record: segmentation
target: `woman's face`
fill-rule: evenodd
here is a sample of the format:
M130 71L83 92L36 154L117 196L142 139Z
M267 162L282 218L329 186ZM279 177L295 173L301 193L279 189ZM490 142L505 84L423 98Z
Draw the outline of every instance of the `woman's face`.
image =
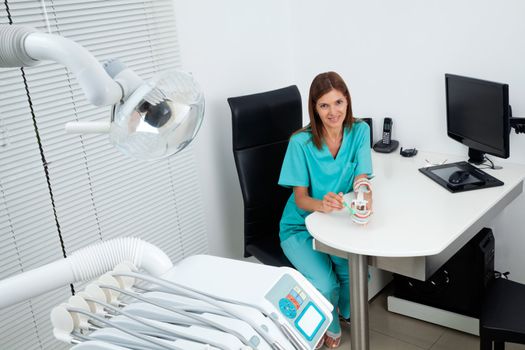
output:
M325 129L331 129L338 130L341 128L346 117L347 106L348 102L344 95L339 91L334 89L323 95L318 99L315 107L317 112L320 117Z

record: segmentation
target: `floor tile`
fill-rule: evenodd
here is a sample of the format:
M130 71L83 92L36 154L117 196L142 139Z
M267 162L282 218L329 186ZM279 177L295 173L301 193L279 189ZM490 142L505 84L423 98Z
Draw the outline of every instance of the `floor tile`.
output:
M430 350L459 350L457 349L466 350L479 350L479 337L469 334L453 330L447 329L437 342L433 346Z
M370 346L371 350L425 350L424 348L418 347L412 344L407 343L400 340L378 332L371 330L370 333ZM341 345L339 349L342 350L351 350L350 327L346 325L342 325L342 330L343 332Z
M386 299L392 290L387 288L378 295L371 303L369 308L370 316L370 350L479 350L479 338L476 336L429 323L387 311L387 303ZM340 350L351 350L350 326L346 324L342 326L343 335ZM525 345L507 343L505 349L508 350L525 350Z
M421 350L425 349L389 336L375 331L370 331L370 348L374 350Z
M459 349L464 350L479 350L479 338L476 336L453 330L447 329L442 336L430 350L455 350ZM525 345L518 344L506 343L505 350L525 350Z
M388 290L383 292L374 299L369 308L370 325L370 329L397 339L417 346L421 348L428 349L441 337L445 330L443 327L409 317L387 311L387 302L386 298L389 293Z

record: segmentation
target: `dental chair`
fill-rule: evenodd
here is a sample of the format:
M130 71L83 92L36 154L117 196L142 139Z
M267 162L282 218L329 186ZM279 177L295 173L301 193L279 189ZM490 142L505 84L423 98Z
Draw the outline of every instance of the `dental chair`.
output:
M253 256L264 264L276 266L292 266L282 251L279 238L279 224L285 204L291 194L291 190L278 185L278 180L283 160L291 134L302 126L302 116L301 97L297 86L291 86L281 89L250 95L228 98L232 116L232 127L233 151L244 203L244 257Z
M207 255L194 255L185 258L174 265L166 254L160 248L134 237L122 237L88 246L70 254L64 258L0 281L0 309L43 294L72 283L89 281L85 288L53 308L50 317L55 338L71 346L71 350L248 350L313 350L323 337L332 320L333 307L305 277L295 270L287 267L276 267Z

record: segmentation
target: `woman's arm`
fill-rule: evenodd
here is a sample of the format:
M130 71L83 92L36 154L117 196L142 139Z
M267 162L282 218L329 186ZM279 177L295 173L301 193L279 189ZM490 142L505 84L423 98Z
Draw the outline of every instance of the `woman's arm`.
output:
M326 213L339 209L343 208L343 193L336 194L332 192L327 193L323 198L323 200L318 200L313 198L309 195L307 187L297 187L293 187L295 200L296 204L299 208L310 212L314 211L318 211Z

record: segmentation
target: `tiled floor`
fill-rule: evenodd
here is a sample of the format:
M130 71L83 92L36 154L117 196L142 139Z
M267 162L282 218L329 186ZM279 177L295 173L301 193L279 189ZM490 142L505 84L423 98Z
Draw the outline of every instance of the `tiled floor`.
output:
M475 336L404 316L387 311L387 304L386 297L392 292L388 287L378 295L372 302L369 309L370 315L370 344L371 350L479 350L479 339ZM350 349L350 330L348 326L343 326L343 337L341 347L338 349L345 350ZM525 346L516 344L506 344L506 350L525 350Z

